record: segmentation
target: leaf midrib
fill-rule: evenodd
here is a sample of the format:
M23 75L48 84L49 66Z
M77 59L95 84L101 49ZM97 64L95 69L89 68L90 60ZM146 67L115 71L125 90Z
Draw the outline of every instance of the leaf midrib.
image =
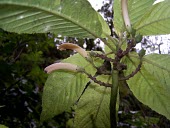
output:
M1 2L3 3L0 2L1 5L5 6L9 5L7 6L18 6L30 8L35 8L33 9L37 10L35 9L40 10L44 13L45 12L53 15L54 16L58 16L66 20L67 21L71 22L71 23L75 24L81 28L82 28L96 38L101 38L98 36L93 32L85 26L84 26L81 24L70 18L66 15L62 13L58 13L51 10L47 10L45 7L41 7L41 8L37 6L32 5L28 5L15 3L6 3L8 2L5 3Z

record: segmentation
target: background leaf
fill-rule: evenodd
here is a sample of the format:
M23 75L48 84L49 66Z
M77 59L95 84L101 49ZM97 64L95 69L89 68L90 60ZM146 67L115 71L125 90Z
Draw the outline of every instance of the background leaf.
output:
M170 32L169 21L170 23L170 10L169 5L170 7L170 1L168 0L163 1L153 5L153 2L154 4L155 0L131 0L129 1L128 2L128 7L130 20L132 25L137 31L139 33L142 35L154 35L169 34ZM114 25L117 33L124 32L125 30L124 22L122 17L121 6L121 0L118 0L114 2Z
M0 128L9 128L7 126L0 124Z
M64 71L60 70L62 71L56 71L50 74L45 84L43 95L43 101L42 106L43 108L41 116L41 120L43 121L53 117L65 111L70 109L70 107L74 104L81 94L86 85L89 81L89 77L88 79L87 76L81 73L72 72ZM64 60L63 61L63 62L67 62L78 65L78 66L85 67L85 68L90 74L94 75L96 71L91 65L91 64L84 59L80 54L76 54Z
M145 15L151 7L155 1L156 0L129 0L128 3L129 12L129 16L131 21L132 26L133 25L138 22L142 19L143 15Z
M147 13L147 10L151 7L155 0L129 0L128 2L128 6L129 16L131 21L132 27L136 22L140 21L140 20L145 13ZM121 8L121 0L115 0L114 3L114 25L117 33L122 32L126 31L125 30L124 22L123 20Z
M146 11L145 15L144 15L140 21L135 24L135 28L137 29L138 33L139 33L143 35L158 35L169 34L170 32L170 25L169 27L170 19L170 2L169 0L165 0L165 1L158 3L152 6L150 10Z
M167 56L161 56L155 55L158 57L148 57L146 56L144 60L144 64L141 69L134 77L130 78L127 82L130 88L133 93L137 98L140 101L144 104L149 106L151 108L157 112L165 116L169 119L170 119L170 98L169 87L170 85L166 84L167 80L169 77L169 68L167 65ZM137 66L139 63L139 59L136 58L133 54L129 59L128 57L123 61L127 63L128 69L125 73L127 75L134 71ZM157 77L160 75L162 75L162 77ZM160 59L163 57L165 59Z
M102 128L106 128L110 127L110 113L109 109L110 95L110 88L106 88L97 84L91 83L81 98L77 106L77 110L76 108L75 113L74 126L77 128ZM106 82L110 78L107 76L99 76L98 79Z
M62 36L82 37L80 38L89 37L89 38L100 37L105 33L110 34L110 32L108 26L106 27L106 23L98 13L93 9L88 1L84 0L65 0L60 2L59 0L48 0L50 1L42 0L31 0L27 1L19 0L1 0L0 3L0 13L1 11L0 20L0 28L13 32L22 33L42 33L51 32L57 34L64 35ZM105 29L102 30L102 28L105 28Z

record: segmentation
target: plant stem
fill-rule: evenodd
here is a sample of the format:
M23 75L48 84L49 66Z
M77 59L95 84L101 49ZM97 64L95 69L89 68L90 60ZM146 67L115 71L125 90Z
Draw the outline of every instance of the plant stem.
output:
M117 118L116 107L117 98L118 88L118 81L119 83L118 78L118 71L117 70L113 70L112 77L112 85L111 90L110 105L110 120L111 128L116 128L117 126L117 121L116 116Z

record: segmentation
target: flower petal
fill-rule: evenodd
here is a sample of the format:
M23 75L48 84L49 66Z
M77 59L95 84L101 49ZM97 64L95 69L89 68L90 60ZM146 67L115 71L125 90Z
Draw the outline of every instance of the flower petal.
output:
M80 54L84 57L87 58L88 57L88 53L82 48L79 46L75 44L69 43L63 43L65 44L61 44L58 48L60 50L64 50L69 49L74 50Z
M51 73L51 72L56 70L63 69L73 71L77 71L78 70L78 66L73 64L67 63L55 63L53 64L52 64L48 66L44 69L47 73Z

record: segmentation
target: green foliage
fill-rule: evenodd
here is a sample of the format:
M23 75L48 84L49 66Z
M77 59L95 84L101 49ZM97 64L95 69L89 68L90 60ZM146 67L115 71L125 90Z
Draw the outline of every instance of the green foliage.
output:
M164 1L153 5L153 2L154 4L155 0L144 0L140 1L136 0L130 0L132 1L128 1L129 13L130 18L132 26L136 29L137 33L139 33L143 35L158 35L170 33L168 24L170 21L169 11L170 11L168 7L169 7L169 1L167 0ZM115 11L114 20L115 26L117 33L122 32L126 29L125 28L123 21L121 10L121 0L118 0L114 2L114 13ZM159 32L158 30L159 28Z
M97 127L116 127L117 123L116 115L119 102L119 94L121 99L130 93L129 88L138 100L152 109L170 119L170 104L169 100L170 96L169 92L170 90L169 82L170 71L168 64L170 60L169 55L159 55L155 54L149 55L145 55L145 50L142 49L139 53L133 52L135 45L141 41L143 35L151 35L166 34L170 33L169 25L170 19L169 13L170 9L168 8L170 4L169 0L166 0L157 4L153 4L155 0L132 0L128 1L128 6L125 0L115 0L113 9L114 13L114 37L110 36L110 32L109 27L104 20L91 6L87 0L31 0L27 1L21 0L0 0L0 27L5 30L12 32L23 33L42 33L51 32L57 35L61 35L69 37L76 37L81 38L81 43L83 38L100 38L105 44L105 53L95 52L95 54L84 58L78 54L71 56L61 61L64 63L70 63L85 69L80 72L74 72L62 70L52 72L48 77L43 71L43 67L54 62L54 55L47 59L50 55L50 47L55 47L48 39L51 35L43 35L36 37L35 41L27 35L19 39L13 38L14 34L9 40L5 39L4 32L0 34L1 43L0 44L1 49L0 63L1 81L3 84L1 88L5 90L1 95L6 93L6 90L11 90L15 86L22 94L35 95L41 96L41 94L33 93L32 88L40 88L47 77L47 80L44 87L41 120L46 121L58 114L67 113L75 113L75 117L69 120L68 126L72 120L71 126L89 128ZM131 124L135 124L141 127L146 125L136 121L135 122L127 121ZM145 117L151 119L153 123L157 122L157 118ZM125 1L125 8L121 9L121 5ZM139 115L138 120L146 120ZM64 58L58 53L58 58ZM106 61L110 68L106 68ZM7 103L3 100L2 105ZM24 114L20 113L22 119ZM126 5L129 7L126 11ZM23 86L26 84L31 86ZM23 90L27 90L26 94ZM111 25L111 31L113 29ZM131 32L130 30L136 30ZM103 39L107 37L109 39ZM8 80L10 77L10 83ZM148 126L152 124L148 123Z
M143 65L140 71L133 77L129 80L127 82L130 88L133 93L138 99L139 100L146 105L150 106L149 107L163 115L165 115L169 120L170 118L170 104L169 100L170 96L169 91L169 86L167 82L169 81L169 71L170 71L168 67L169 55L160 55L154 54L144 57L143 64ZM128 67L128 69L125 74L127 75L128 74L135 70L135 69L139 63L139 58L138 60L137 56L134 55L129 58L128 57L124 60ZM139 84L134 84L134 83L138 83Z
M71 72L61 71L59 72L55 72L49 75L44 88L43 99L43 106L42 104L43 109L41 119L43 121L52 117L58 114L60 114L66 110L68 111L72 105L74 105L80 96L89 80L89 78L83 74L76 72ZM70 62L70 63L79 65L84 68L86 69L84 70L90 71L90 74L94 74L96 71L89 63L88 61L78 54L76 54L62 61L65 62ZM100 60L97 61L100 62Z
M109 109L110 93L110 89L108 88L102 87L97 84L93 83L91 83L86 90L80 99L80 101L78 104L76 109L75 110L75 115L74 124L76 128L81 128L79 127L86 128L90 128L99 127L106 128L110 127ZM109 79L109 77L107 76L102 76L97 79L99 79L107 82Z
M1 125L0 123L0 128L9 128L4 125Z
M47 80L44 89L43 98L43 102L42 106L43 108L41 116L41 120L43 121L51 118L55 116L56 115L63 113L65 111L69 111L70 107L74 104L79 97L83 90L88 80L85 76L79 73L66 72L62 71L60 72L55 72L51 74L50 75Z
M169 0L166 0L164 1L151 6L149 10L145 12L148 12L146 13L145 13L139 22L134 25L134 26L140 34L145 35L157 35L166 34L170 33L170 30L168 24L170 21L170 15L169 17L170 9L168 8L170 5ZM158 30L159 28L159 32Z
M110 89L103 87L102 87L98 85L89 85L88 89L85 92L81 98L80 102L79 102L76 110L75 111L75 115L74 124L76 128L90 128L99 127L106 128L110 127L109 110L109 109Z
M57 34L64 35L62 36L79 37L83 38L86 37L91 37L89 38L99 37L105 33L110 34L109 28L105 22L97 12L90 6L89 2L88 2L84 0L69 0L65 1L65 0L60 2L53 0L47 1L43 0L31 0L27 1L19 0L1 0L0 3L0 10L2 14L1 16L0 14L0 28L13 32L24 33L42 33L51 32Z
M9 127L32 127L34 126L39 127L43 126L46 127L51 126L58 125L56 121L50 120L49 123L41 124L39 121L41 110L41 98L43 86L47 78L47 74L43 70L45 65L52 63L55 57L57 52L56 48L54 47L54 43L53 38L49 38L47 34L35 34L29 35L25 34L19 35L15 33L9 33L2 30L0 32L0 84L1 82L0 91L0 123L5 125ZM49 54L52 55L48 59L47 63L46 59ZM56 55L60 58L61 54ZM51 52L54 51L54 54ZM57 118L61 118L61 116Z

